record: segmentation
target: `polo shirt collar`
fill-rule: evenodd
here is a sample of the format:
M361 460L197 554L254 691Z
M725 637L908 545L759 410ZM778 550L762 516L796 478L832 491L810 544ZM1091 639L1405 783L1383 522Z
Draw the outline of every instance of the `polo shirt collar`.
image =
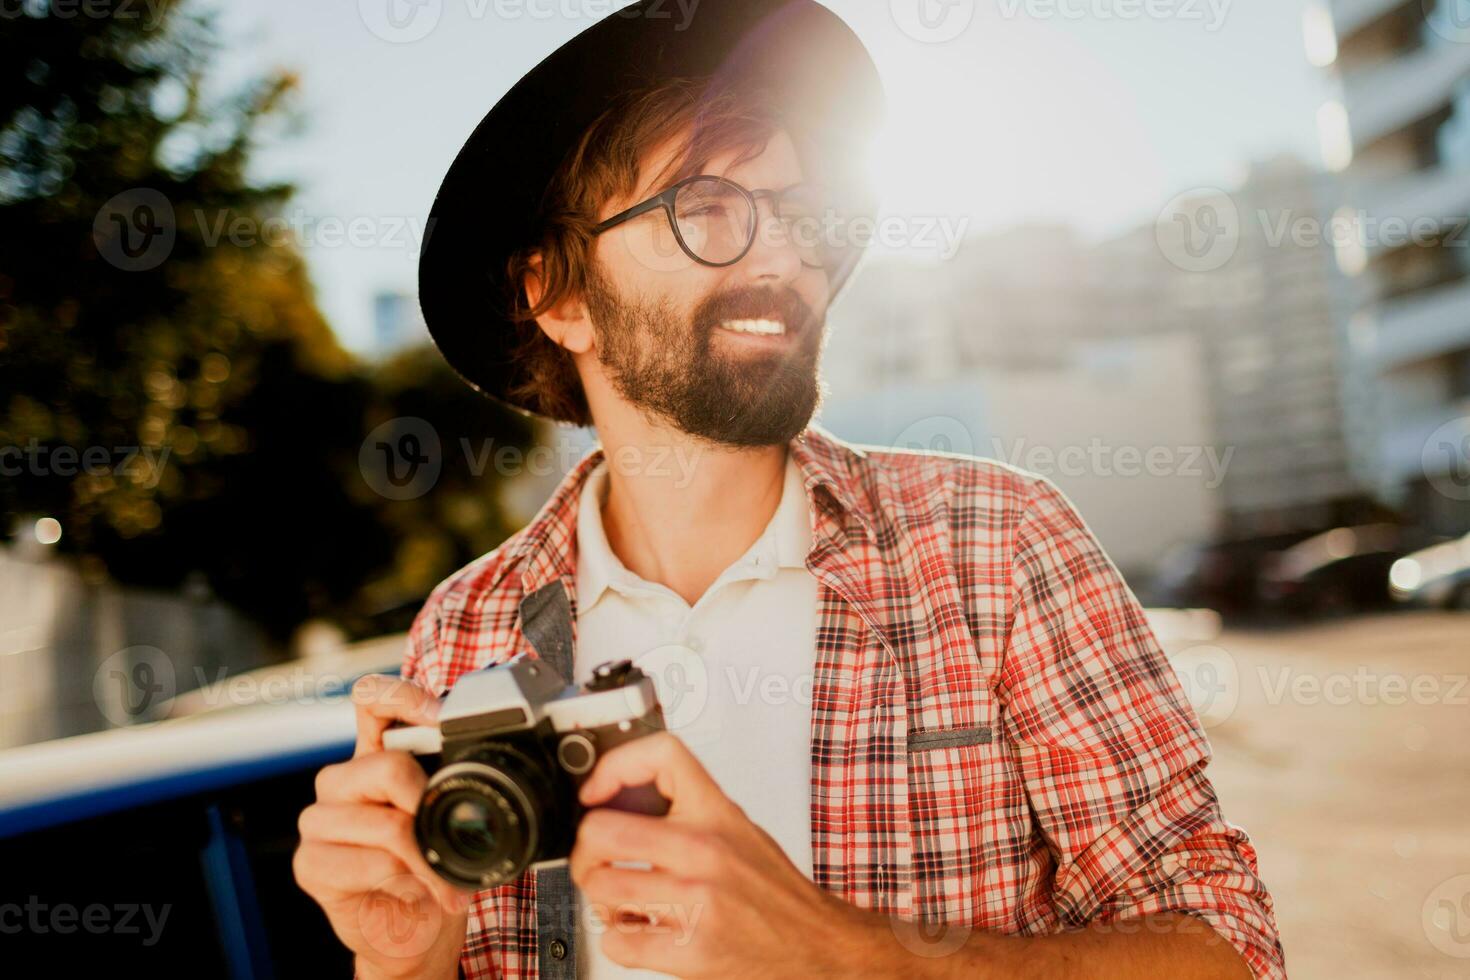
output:
M803 568L812 543L810 508L803 471L789 451L784 470L782 495L777 509L761 534L745 553L711 585L711 590L729 581L773 578L780 568ZM604 460L589 472L579 494L576 528L577 546L576 590L578 611L589 610L609 586L637 592L654 587L628 569L610 548L601 516L608 476L607 466Z
M578 501L587 477L605 457L600 443L587 452L559 484L528 526L511 541L509 556L490 585L494 586L504 573L513 569L519 573L523 592L529 593L558 578L569 579L575 576ZM819 487L835 503L840 521L854 520L869 541L877 544L877 520L857 471L859 462L866 454L863 447L843 442L814 423L789 443L789 459L797 463L811 507L817 507L815 489Z

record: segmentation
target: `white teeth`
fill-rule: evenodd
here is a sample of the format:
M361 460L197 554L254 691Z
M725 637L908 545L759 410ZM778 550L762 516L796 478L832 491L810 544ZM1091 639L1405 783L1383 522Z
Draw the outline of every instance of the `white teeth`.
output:
M739 319L726 321L721 324L722 328L738 332L765 335L781 335L785 333L785 325L778 320L764 319Z

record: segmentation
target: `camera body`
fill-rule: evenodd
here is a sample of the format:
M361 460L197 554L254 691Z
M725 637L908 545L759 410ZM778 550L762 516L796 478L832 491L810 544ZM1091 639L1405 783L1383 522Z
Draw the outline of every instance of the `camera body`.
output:
M384 747L412 751L429 776L415 819L416 838L428 864L444 878L461 887L483 890L513 880L528 868L552 865L567 859L584 811L576 793L599 758L616 746L665 728L653 682L628 660L600 664L585 688L571 686L545 661L519 658L462 676L445 698L437 725L390 728L384 735ZM607 804L615 809L662 815L669 805L651 785L625 789Z

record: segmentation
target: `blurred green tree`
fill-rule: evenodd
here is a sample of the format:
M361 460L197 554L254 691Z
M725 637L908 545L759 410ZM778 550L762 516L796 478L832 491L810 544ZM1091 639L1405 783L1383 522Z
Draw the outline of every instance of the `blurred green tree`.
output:
M514 529L497 492L505 481L524 474L545 477L545 460L533 460L526 451L542 434L531 420L470 389L447 365L432 344L405 349L377 367L373 376L375 402L364 429L407 424L407 428L433 434L435 470L430 491L399 501L375 491L382 473L372 473L372 480L359 481L357 493L373 500L383 523L391 529L396 551L391 568L364 588L380 628L406 629L423 596L450 572L496 546ZM371 467L360 459L364 471L377 470L383 462L379 456ZM550 457L564 464L571 462L568 453ZM369 436L367 453L372 453L374 438Z
M291 187L250 181L249 154L268 127L290 124L291 75L266 76L223 98L206 98L206 70L218 49L213 21L175 3L90 0L85 4L25 3L0 15L0 534L34 534L29 520L41 515L60 522L60 549L75 556L89 577L166 588L201 582L282 638L307 618L323 617L371 631L374 609L413 602L472 548L496 542L505 534L493 497L480 488L482 525L469 537L434 528L436 499L392 500L366 490L358 452L372 421L397 414L392 394L340 346L317 308L299 250L275 233ZM482 426L468 431L530 439L528 427L484 403L440 424ZM431 388L453 379L437 360L416 379Z

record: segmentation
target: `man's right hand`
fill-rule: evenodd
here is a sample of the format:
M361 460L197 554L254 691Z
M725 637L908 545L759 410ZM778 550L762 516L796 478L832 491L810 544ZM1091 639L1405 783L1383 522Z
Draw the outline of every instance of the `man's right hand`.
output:
M456 976L472 893L455 888L428 868L415 840L413 820L427 777L410 753L383 749L383 733L392 723L437 724L438 703L431 693L414 683L383 675L362 677L351 690L356 709L357 741L352 760L322 768L316 780L317 801L302 812L299 821L301 840L292 865L298 885L323 907L337 936L357 956L357 977Z

